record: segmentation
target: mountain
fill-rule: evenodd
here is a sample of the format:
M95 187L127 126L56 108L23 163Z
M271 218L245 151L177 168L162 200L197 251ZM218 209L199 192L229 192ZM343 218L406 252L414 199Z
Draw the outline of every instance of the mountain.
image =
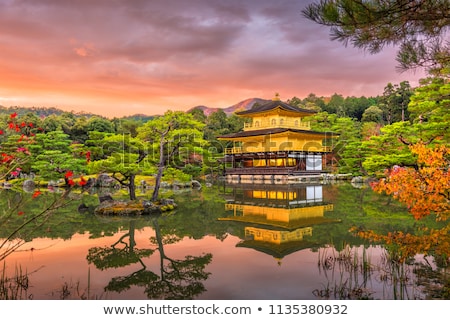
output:
M73 111L69 112L53 107L31 107L31 108L16 106L8 108L0 105L0 115L5 114L11 114L15 112L19 115L24 115L28 113L33 113L39 117L46 117L51 115L55 115L59 116L65 113L70 113L76 116L83 116L88 118L96 116L99 117L105 117L97 114L82 112L75 112ZM258 98L250 98L224 108L214 108L201 105L191 108L187 112L197 109L202 110L206 116L209 116L210 114L219 110L223 110L228 116L236 112L251 109L256 103L261 104L268 102L269 100ZM120 119L127 119L141 121L145 122L159 115L134 114L132 115L120 117Z
M258 98L249 98L231 106L224 108L213 108L201 105L202 106L197 106L190 109L188 112L193 110L195 109L199 109L203 111L206 116L208 116L212 113L217 111L221 109L222 110L228 115L231 115L236 112L241 111L248 110L252 108L256 103L261 104L268 102L269 100Z

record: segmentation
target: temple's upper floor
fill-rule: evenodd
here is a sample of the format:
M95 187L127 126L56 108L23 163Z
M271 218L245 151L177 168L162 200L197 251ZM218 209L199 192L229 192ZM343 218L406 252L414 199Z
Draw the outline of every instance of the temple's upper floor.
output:
M251 118L249 122L245 123L244 127L244 131L259 130L273 128L286 128L302 130L311 130L310 123L302 120L304 117L312 115L316 113L315 111L297 108L290 105L279 100L276 99L246 111L238 112L235 114L241 117Z

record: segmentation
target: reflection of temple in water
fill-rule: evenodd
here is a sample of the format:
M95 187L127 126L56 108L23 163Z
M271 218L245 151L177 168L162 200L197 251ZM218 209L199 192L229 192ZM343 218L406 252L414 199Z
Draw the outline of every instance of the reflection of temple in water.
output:
M328 218L325 213L333 210L333 205L325 202L323 198L323 185L233 185L226 189L226 210L230 215L219 220L226 221L233 221L243 223L245 232L244 239L237 246L242 247L248 247L271 255L278 259L296 251L314 246L311 240L313 233L313 227L317 225L340 222L336 219Z

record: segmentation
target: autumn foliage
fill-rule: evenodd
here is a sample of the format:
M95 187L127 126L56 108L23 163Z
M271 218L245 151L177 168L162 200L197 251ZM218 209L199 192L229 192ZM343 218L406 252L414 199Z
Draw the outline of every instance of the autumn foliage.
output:
M386 172L386 178L372 184L372 188L378 193L385 193L406 204L411 214L418 220L434 213L437 221L446 221L449 217L450 208L449 199L450 180L449 167L450 148L443 146L429 148L422 144L417 144L410 147L412 152L417 156L417 168L395 166ZM450 257L450 251L449 224L439 229L420 228L415 235L400 231L390 232L384 236L372 231L352 230L359 236L377 242L382 242L395 247L398 259L402 261L418 253L439 255L446 258Z
M430 214L435 214L437 220L441 220L445 221L449 218L450 206L449 198L450 194L450 174L449 170L450 162L450 149L444 145L431 149L422 144L411 145L411 150L417 157L418 168L395 167L387 172L387 177L372 185L373 189L378 192L383 192L392 196L407 205L411 213L416 219L420 219Z
M29 122L20 121L17 113L15 112L10 115L5 130L0 130L0 136L2 136L2 140L11 142L9 147L8 145L2 143L0 146L0 180L17 179L24 170L20 166L25 165L30 161L30 155L29 146L36 143L34 130L32 130L35 126L33 123ZM87 184L87 180L82 175L79 179L79 182L75 184L72 170L65 173L64 179L67 187L72 187L77 185L83 187ZM32 195L32 200L38 197L43 193L39 190L36 190ZM88 151L82 154L86 156L86 162L90 162L90 152ZM26 214L23 210L16 213L20 216Z

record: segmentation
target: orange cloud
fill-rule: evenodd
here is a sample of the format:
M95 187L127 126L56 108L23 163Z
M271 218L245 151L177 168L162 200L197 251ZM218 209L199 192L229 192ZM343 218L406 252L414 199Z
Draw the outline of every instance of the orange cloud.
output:
M154 1L128 1L115 5L102 1L84 1L80 2L53 0L38 1L24 0L5 3L0 12L0 75L0 104L8 106L12 103L25 106L45 106L99 113L110 117L138 113L157 114L169 109L186 110L199 104L214 107L226 107L248 98L258 97L270 99L278 91L285 100L295 96L302 98L311 93L327 96L334 94L374 96L381 93L388 82L398 83L408 79L413 86L423 74L398 74L395 70L395 50L387 50L378 55L366 55L352 48L345 48L339 43L330 41L327 29L301 18L300 14L304 1L282 1L260 0L257 5L252 0L229 0L222 4L207 0L199 0L193 3L182 0Z

